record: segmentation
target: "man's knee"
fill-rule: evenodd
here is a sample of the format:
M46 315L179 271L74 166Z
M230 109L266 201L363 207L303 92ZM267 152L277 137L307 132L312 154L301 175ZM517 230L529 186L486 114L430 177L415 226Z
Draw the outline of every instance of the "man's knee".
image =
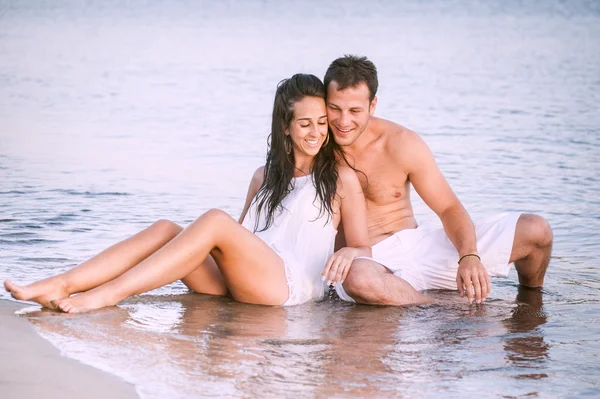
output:
M344 289L346 293L354 298L356 296L362 298L368 297L376 293L377 289L382 284L378 284L381 278L381 274L387 272L385 268L379 264L371 260L365 259L359 259L353 261L350 271L343 284Z
M517 224L519 231L519 235L524 242L524 243L540 248L551 247L553 240L553 234L550 226L544 218L538 215L532 214L524 214L520 216Z

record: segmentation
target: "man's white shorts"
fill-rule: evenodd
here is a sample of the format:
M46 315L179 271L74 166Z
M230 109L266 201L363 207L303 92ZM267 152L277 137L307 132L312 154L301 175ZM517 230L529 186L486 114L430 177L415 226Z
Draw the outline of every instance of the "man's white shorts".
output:
M378 243L372 247L373 260L383 265L399 277L405 280L419 291L430 289L441 289L456 290L456 275L458 267L458 252L447 236L443 228L433 224L424 224L414 229L402 230ZM509 261L512 250L517 222L521 213L503 213L495 216L482 219L474 222L476 231L478 253L490 276L496 276L507 277L510 267ZM337 284L335 288L340 298L347 301L355 302L344 290L341 284Z

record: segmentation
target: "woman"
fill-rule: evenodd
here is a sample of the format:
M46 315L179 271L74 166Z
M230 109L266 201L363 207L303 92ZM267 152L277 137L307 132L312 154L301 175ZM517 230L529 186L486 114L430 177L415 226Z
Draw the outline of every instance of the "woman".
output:
M113 305L130 296L154 289L180 279L191 289L200 293L232 296L236 301L266 305L294 305L323 297L325 284L343 281L354 258L371 255L367 230L366 205L358 179L350 168L335 166L335 143L328 134L324 84L314 75L298 74L278 84L274 104L270 145L265 166L258 169L253 176L239 224L221 210L210 210L184 229L169 221L159 221L136 235L115 245L67 272L23 287L5 280L5 287L16 299L36 301L44 306L57 308L65 312L81 312ZM346 246L333 254L335 231L343 217Z

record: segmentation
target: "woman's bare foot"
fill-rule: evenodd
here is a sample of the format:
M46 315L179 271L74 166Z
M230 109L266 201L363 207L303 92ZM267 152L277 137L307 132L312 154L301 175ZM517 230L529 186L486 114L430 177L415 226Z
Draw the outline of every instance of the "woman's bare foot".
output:
M60 311L67 313L82 313L105 307L114 305L107 302L102 295L93 290L67 298L55 300L51 301Z
M7 292L9 292L13 298L20 300L37 302L44 307L47 307L52 309L56 308L51 303L52 300L67 298L70 294L65 283L57 279L47 279L24 286L19 285L9 280L4 281L4 286Z

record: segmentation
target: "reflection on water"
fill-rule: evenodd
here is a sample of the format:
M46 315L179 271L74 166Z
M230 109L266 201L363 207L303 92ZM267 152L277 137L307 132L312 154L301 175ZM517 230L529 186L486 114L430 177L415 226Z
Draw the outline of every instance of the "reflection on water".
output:
M448 293L432 292L439 304L409 309L358 306L342 303L335 299L291 308L256 306L236 303L227 299L193 294L170 296L141 296L127 301L119 307L101 310L85 315L63 315L48 311L29 310L26 315L42 334L58 345L64 353L123 376L135 384L143 397L257 397L286 395L305 397L395 397L405 394L410 397L443 393L453 394L463 390L475 392L486 387L485 374L493 373L495 391L511 387L514 380L548 378L553 366L547 362L550 349L540 328L547 320L542 307L543 291L519 288L514 305L495 300L478 307L468 306ZM520 385L511 389L520 394L536 394L550 390Z
M537 328L547 322L547 317L543 309L543 291L538 289L531 289L519 286L517 297L517 307L512 310L512 317L503 321L508 333L504 341L507 359L519 370L519 374L514 378L523 379L541 379L549 377L546 373L536 373L536 369L545 369L546 361L549 356L549 345L545 342L543 333Z
M70 316L35 310L26 314L39 331L64 352L134 382L144 398L186 397L424 397L476 395L490 397L561 397L596 396L600 388L600 272L600 113L600 46L600 7L597 1L571 0L479 2L471 1L357 1L148 1L144 2L0 1L0 279L31 281L65 270L162 217L187 225L206 209L218 207L238 216L252 172L264 159L275 83L299 71L322 76L329 62L343 53L367 54L377 65L381 77L376 114L415 129L424 137L453 188L475 218L503 211L535 212L547 218L554 230L554 253L543 292L518 289L514 273L507 279L493 279L493 291L484 306L469 306L454 293L430 292L439 304L411 309L353 306L334 299L287 309L258 307L189 293L179 282L90 315ZM414 194L418 220L436 218Z

